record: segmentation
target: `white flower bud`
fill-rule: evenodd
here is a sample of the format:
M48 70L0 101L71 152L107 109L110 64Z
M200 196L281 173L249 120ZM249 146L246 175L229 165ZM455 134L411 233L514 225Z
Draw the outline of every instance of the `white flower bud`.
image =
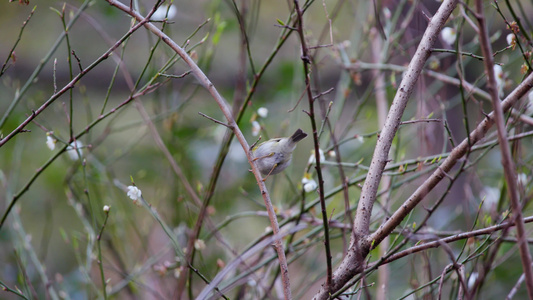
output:
M268 109L264 107L260 107L257 111L257 114L262 118L266 118L268 115Z
M126 187L128 188L127 196L131 199L132 199L135 205L141 206L141 202L138 200L140 200L142 195L142 191L138 188L135 186L130 186Z
M440 34L441 38L443 39L446 44L450 45L454 44L457 37L457 33L455 29L450 27L447 27L443 28Z

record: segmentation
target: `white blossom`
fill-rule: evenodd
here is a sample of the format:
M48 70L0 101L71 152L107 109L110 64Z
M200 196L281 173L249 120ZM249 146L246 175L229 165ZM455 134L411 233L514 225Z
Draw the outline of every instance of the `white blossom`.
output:
M47 147L51 150L54 150L57 140L52 137L48 132L46 138L46 143Z
M511 33L506 36L506 40L509 46L511 46L515 44L516 42L516 36L512 33Z
M138 188L135 186L128 186L127 188L128 190L127 195L129 198L133 200L134 204L141 206L141 202L139 200L141 199L142 195L142 191Z
M305 184L304 184L303 188L306 193L308 193L316 190L318 186L315 180L310 180L310 181Z
M476 281L478 277L478 273L477 272L473 272L470 276L467 284L468 289L471 290L473 288Z
M446 27L444 28L443 28L440 34L441 38L443 39L446 44L450 45L454 44L455 41L457 37L457 33L455 29L450 27Z
M522 185L524 187L527 185L528 181L527 175L523 173L521 173L517 175L517 180L518 184Z
M69 156L71 160L78 160L80 159L80 155L83 155L82 149L81 148L83 147L83 143L81 141L77 140L73 142L67 147L67 153Z
M309 177L311 176L307 174L301 180L303 187L304 191L307 193L311 192L316 190L318 186L315 180Z
M261 125L257 121L253 121L252 124L252 135L254 136L258 136L261 129Z
M108 212L110 211L110 206L106 205L103 206L103 211L107 213Z
M194 248L199 251L201 251L205 249L206 247L206 245L204 241L200 239L196 239L198 240L195 240L194 244Z
M264 107L260 107L257 111L257 114L262 118L266 118L268 115L268 109Z
M175 5L170 5L170 9L168 5L161 5L154 13L151 18L151 20L158 21L162 21L166 19L172 19L176 16L177 12L177 9ZM168 10L168 15L167 13Z
M309 156L308 164L315 164L316 162L315 150L312 150L311 153L310 158ZM322 149L319 149L319 153L320 159L321 162L325 161L325 157L324 153Z

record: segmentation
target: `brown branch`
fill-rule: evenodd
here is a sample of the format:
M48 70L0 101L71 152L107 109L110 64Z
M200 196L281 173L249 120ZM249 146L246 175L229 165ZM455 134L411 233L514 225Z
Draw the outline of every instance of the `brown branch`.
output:
M387 114L389 109L386 90L385 74L381 70L373 69L374 82L374 90L376 101L376 107L378 118L378 128L382 130L386 120ZM382 300L387 299L387 293L390 280L390 270L388 266L384 266L378 270L378 288L376 298L378 300ZM373 28L371 30L371 44L373 56L372 57L374 63L381 64L385 60L382 53L383 45L381 38L377 34L377 29ZM390 209L390 193L383 193L382 200L383 210L387 213ZM390 238L388 237L380 244L379 253L380 256L384 256L390 245ZM389 175L383 178L382 186L384 191L390 190L392 179ZM381 32L383 29L380 24L377 25ZM400 125L404 124L403 121ZM388 213L385 214L387 217Z
M488 34L483 11L483 1L476 0L476 15L479 25L479 36L482 52L485 57L484 63L486 72L488 77L488 89L491 96L494 112L495 122L497 130L501 153L505 179L507 184L509 196L514 217L516 221L516 227L520 257L521 257L529 299L533 299L533 271L531 267L532 260L526 240L526 231L524 223L522 219L522 209L519 198L515 168L514 162L512 158L508 141L502 106L498 94L498 89L494 72L494 64L491 47Z
M8 53L7 57L5 61L0 69L0 78L9 68L8 62L12 59L14 64L16 58L15 54L15 50L22 37L24 29L32 17L36 9L36 5L34 7L27 18L23 23L20 29L20 31L18 37L10 51Z
M374 243L372 238L368 238L372 208L377 198L378 187L385 167L388 162L388 154L405 108L419 76L435 42L440 30L457 4L457 0L448 0L443 2L438 10L429 23L411 62L403 78L392 104L382 131L379 137L365 182L360 197L354 222L354 230L352 234L348 255L342 261L334 273L331 290L336 291L346 284L355 274L362 271L364 264L364 259L372 246L376 246L386 235L379 236L380 240ZM329 291L323 288L315 295L314 299L324 299L328 297ZM397 224L394 225L387 234L391 232Z
M307 94L309 106L309 110L308 114L312 125L316 164L315 168L317 173L319 189L319 194L322 216L324 224L324 243L326 255L327 274L325 288L328 292L331 291L332 275L332 258L330 245L328 219L324 193L324 183L320 163L320 151L318 134L314 111L314 100L310 85L310 77L309 66L311 60L303 29L303 13L300 7L298 0L294 0L294 7L297 17L297 29L300 41L302 52L302 56L301 56L303 67Z
M457 2L456 0L448 0L443 3L433 18L432 18L424 35L405 74L394 99L382 131L379 137L367 177L362 191L354 224L355 230L354 234L361 237L368 235L369 231L370 218L373 205L376 199L376 196L383 170L388 161L388 156L391 145L399 125L404 110L418 78L422 70L427 59L431 53L431 49L441 28L455 7Z
M421 123L438 122L442 122L442 119L416 119L418 120L414 120L404 121L400 122L400 125L403 125L417 123Z
M501 224L488 227L468 232L461 233L429 242L414 246L405 250L399 252L390 256L384 260L372 264L368 267L369 269L373 268L377 265L387 264L409 255L422 251L433 248L439 247L441 244L446 243L446 244L478 236L491 234L497 231L505 229L511 226L516 226L515 220L510 222L506 222ZM533 215L520 221L528 223L533 222Z
M368 243L373 243L376 245L380 243L382 239L398 226L406 215L445 177L445 173L450 171L455 164L470 148L474 144L480 140L492 126L494 121L494 113L490 113L470 134L470 144L468 139L464 139L459 145L452 150L450 154L434 172L401 206L385 223L381 225L377 231L369 236L367 240ZM506 99L501 103L503 111L507 111L523 96L530 90L533 85L533 74L530 74L514 91L510 93Z
M247 157L254 175L259 186L270 219L272 230L276 236L279 232L279 227L275 212L268 192L264 181L253 159L253 155L249 149L249 146L241 131L232 115L231 109L224 99L219 93L210 80L187 53L187 52L176 43L156 26L150 23L145 23L144 26L155 35L162 39L168 46L178 54L191 69L191 71L199 82L211 95L216 102L226 118L228 125L233 127L233 131L240 143ZM286 258L281 239L277 239L274 244L278 257L281 270L282 283L284 292L285 299L291 299L291 294L289 278L289 272ZM133 17L139 22L145 18L136 11L116 0L107 0L107 2Z
M231 130L233 130L233 128L229 125L225 123L215 119L201 112L198 112L198 114L216 123L224 126ZM254 148L252 147L251 147L252 149Z

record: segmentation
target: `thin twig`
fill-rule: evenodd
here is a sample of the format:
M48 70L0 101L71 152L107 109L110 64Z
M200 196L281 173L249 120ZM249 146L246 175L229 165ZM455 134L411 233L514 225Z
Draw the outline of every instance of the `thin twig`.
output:
M15 50L22 37L23 32L26 26L32 17L35 11L37 6L34 6L34 7L27 18L23 23L20 30L18 37L10 51L8 53L7 57L5 61L0 69L0 78L5 72L10 67L8 66L9 60L13 60L14 63L15 61Z
M186 254L193 258L195 251L192 241L199 236L207 209L214 194L214 191L220 175L222 166L229 151L230 145L234 137L233 130L224 136L218 156L213 168L208 185L204 194L202 206L195 224L193 234L191 235L191 242L187 246L187 248L192 250ZM257 89L256 89L267 68L272 62L275 56L293 31L287 30L281 32L277 43L261 68L258 73L254 74L252 83L251 83L244 101L241 105L236 118L236 123L239 124L242 120L247 107L250 102L252 97ZM181 276L181 279L178 281L177 288L178 293L183 290L186 284L187 276ZM252 147L250 147L251 152Z
M90 65L81 72L76 76L66 85L62 89L55 93L43 104L36 110L32 111L32 115L31 115L11 132L0 141L0 147L1 147L17 134L38 115L42 112L57 99L66 92L72 89L79 80L95 67L110 56L113 51L121 45L123 41L144 24L147 20L142 20L133 27L120 39L110 48ZM0 223L0 227L4 223Z
M470 148L470 144L466 138L458 146L453 149L448 157L441 163L439 167L402 205L385 223L381 225L379 229L368 237L368 242L378 243L387 235L386 232L390 232L397 226L398 226L411 209L415 207L423 198L430 191L445 177L444 173L450 171L455 164ZM524 95L528 92L533 84L533 74L530 74L502 103L502 110L507 111ZM494 118L491 112L470 134L470 140L472 145L479 141L493 125Z
M102 292L104 299L107 299L107 288L106 290L107 283L104 272L102 255L101 246L101 240L103 232L107 224L107 222L109 218L109 208L108 206L107 210L104 210L105 216L104 222L101 227L96 239L97 240L97 244L98 258L97 263L99 267L100 274L102 283Z
M318 189L320 201L322 217L324 222L324 243L326 255L326 261L327 273L326 282L324 287L326 291L330 292L332 284L332 258L330 245L328 219L327 210L324 195L324 181L322 176L322 172L320 164L320 151L318 134L314 111L314 100L310 85L310 78L309 65L311 61L310 54L309 54L303 29L303 13L300 7L298 0L294 0L294 7L297 17L297 29L300 41L300 45L302 50L302 56L301 56L304 73L304 75L309 106L309 110L308 114L312 125L316 164L315 168L317 173L318 181Z
M83 67L82 67L80 58L77 55L75 51L76 50L72 50L71 52L72 54L75 58L76 59L79 70L81 72L83 71Z
M187 53L187 52L176 43L156 26L150 23L144 23L143 25L154 34L160 38L176 52L191 69L192 72L200 83L212 96L225 116L230 126L233 126L233 132L241 144L251 166L257 182L261 191L269 217L274 234L279 234L279 227L275 212L261 174L253 160L253 155L249 149L249 145L233 117L231 110L229 106L210 80ZM282 283L284 292L285 299L292 299L291 295L289 273L287 262L281 239L277 239L274 244L278 257L281 270ZM127 5L115 0L106 0L113 6L114 6L140 21L144 20L144 17L134 10L130 9Z
M306 87L302 92L294 107L286 111L289 113L294 111L298 106L301 101L304 97L308 88L308 86L306 86Z
M63 40L66 36L66 32L63 32L58 38L53 45L50 50L40 62L39 64L23 86L15 96L8 108L0 120L0 129L3 127L8 117L27 91L33 85L35 78L37 78L40 73L53 54L57 49ZM86 0L80 7L74 16L70 20L69 24L67 26L68 29L73 25L84 10L89 7L89 4L93 2L90 0Z
M459 52L455 50L449 49L431 49L432 52L436 52L436 53L440 52L445 53L459 54L463 56L468 56L476 59L482 61L484 60L484 57L476 55L472 53L464 52Z
M513 287L509 292L505 299L506 300L511 300L515 295L525 279L525 274L523 273L519 278Z
M522 217L522 209L519 198L515 166L510 151L501 101L498 96L498 89L494 72L494 66L491 47L485 22L483 7L483 1L477 0L476 5L477 14L476 15L479 25L479 34L482 53L487 58L484 60L485 68L488 78L488 89L491 95L494 112L495 121L502 158L502 162L509 198L516 223L517 238L519 239L519 251L526 280L526 285L529 298L533 300L533 271L531 267L532 261L526 239L527 234Z
M220 121L208 116L201 112L198 112L198 114L216 123L224 126L232 130L233 130L233 128L232 126Z
M442 122L442 119L418 119L416 120L412 120L404 121L400 122L400 125L412 124L417 123L421 123L438 122Z
M466 239L483 235L489 235L495 232L502 230L511 226L516 226L516 221L510 221L504 223L480 229L468 232L461 233L433 241L420 244L399 252L395 254L390 256L386 259L379 262L379 265L386 264L392 262L409 255L422 251L433 248L439 247L443 243L450 243ZM529 216L522 220L522 222L529 223L533 222L533 216ZM370 268L374 266L374 264L370 264Z
M55 58L53 64L53 84L54 88L53 93L56 94L57 92L57 80L56 76L57 64L57 58Z
M339 289L355 275L364 268L364 259L372 246L376 246L387 234L380 236L379 240L372 239L373 235L368 238L370 221L373 205L377 198L378 187L385 167L388 161L389 151L400 122L401 117L420 74L431 52L432 47L440 30L457 4L457 0L448 0L443 2L438 10L431 19L419 45L400 85L389 112L386 122L378 140L366 179L363 186L354 222L354 229L348 255L344 258L336 270L334 276L332 289L323 288L315 295L314 299L326 299L331 292Z
M185 72L180 75L167 74L163 73L161 73L157 74L163 77L178 79L176 78L182 78L190 74L191 72L190 70Z
M333 87L325 91L313 96L313 100L315 100L335 90L335 88Z
M13 196L0 222L0 231L7 218L14 206L23 194L28 191L30 187L40 175L46 169L64 152L66 151L69 146L68 144L65 144L59 151L50 158L40 167L36 171L23 187ZM145 95L155 90L156 86L152 87L148 87L144 90L136 94L131 96L106 114L101 116L88 125L79 133L74 137L75 141L91 130L92 128L127 104L138 97ZM31 121L30 118L26 119Z
M322 48L334 47L333 46L335 45L331 44L327 44L325 45L319 45L315 46L311 46L307 49L312 50Z

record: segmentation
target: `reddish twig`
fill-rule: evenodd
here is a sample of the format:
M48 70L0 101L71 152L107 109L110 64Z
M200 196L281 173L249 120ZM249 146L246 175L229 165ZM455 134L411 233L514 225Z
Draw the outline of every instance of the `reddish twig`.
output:
M317 127L314 112L314 100L310 85L310 77L309 66L311 60L303 30L303 13L300 7L298 0L294 0L294 8L296 12L298 22L297 23L297 29L300 41L302 52L301 60L302 58L307 93L309 105L309 110L308 114L311 121L315 151L316 169L318 179L320 204L321 204L321 211L324 224L324 242L326 255L327 275L325 286L325 288L328 292L331 290L332 274L331 252L330 245L328 219L324 193L324 183L320 163L320 151Z
M493 105L495 122L497 130L500 147L505 178L514 218L516 219L516 228L518 241L519 251L523 266L529 299L533 299L533 270L531 267L532 260L526 240L526 231L524 223L522 219L522 209L519 198L515 168L514 162L512 158L508 141L503 112L502 105L498 95L498 89L494 72L494 62L483 11L483 1L476 0L476 15L479 25L479 35L482 52L485 57L484 64L488 79L488 88Z

